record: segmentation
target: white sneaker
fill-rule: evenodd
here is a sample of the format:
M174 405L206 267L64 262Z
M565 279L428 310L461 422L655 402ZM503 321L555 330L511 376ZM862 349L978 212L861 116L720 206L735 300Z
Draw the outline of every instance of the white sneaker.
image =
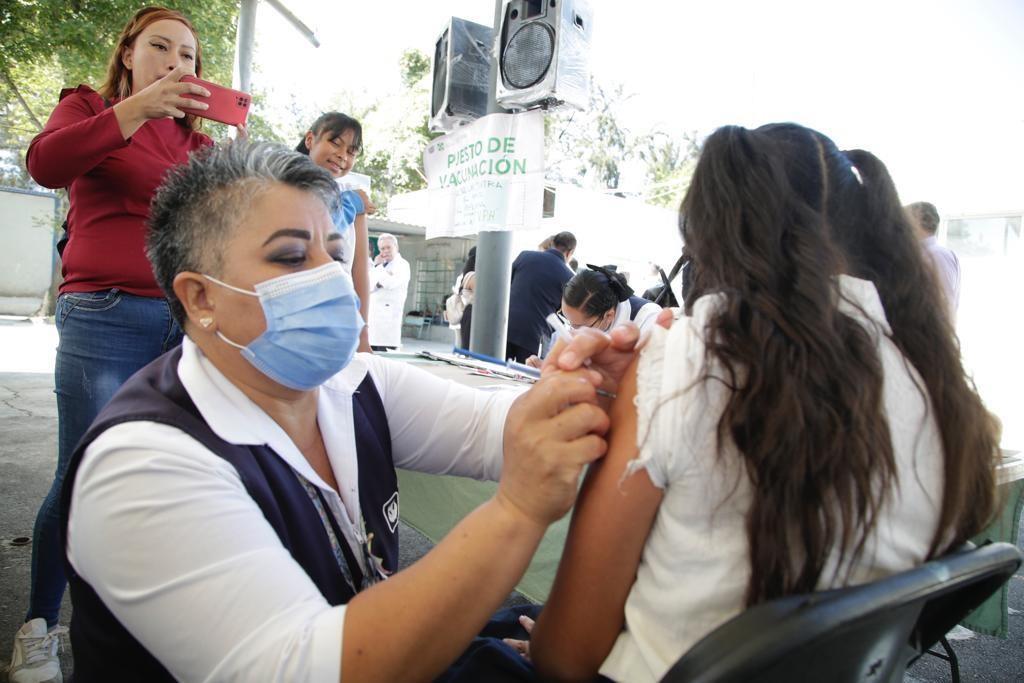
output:
M9 672L9 683L62 683L63 679L59 659L57 655L60 643L60 635L68 630L63 627L56 627L48 631L45 618L37 618L25 623L16 634L14 641L14 647Z

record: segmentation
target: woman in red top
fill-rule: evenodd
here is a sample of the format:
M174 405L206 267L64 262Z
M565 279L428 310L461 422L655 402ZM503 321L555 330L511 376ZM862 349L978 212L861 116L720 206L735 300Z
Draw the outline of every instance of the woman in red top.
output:
M136 371L181 341L181 331L171 316L145 255L144 240L150 201L169 169L185 162L191 152L212 144L210 138L196 130L196 118L183 112L184 107L204 109L208 106L188 97L210 95L201 85L178 82L184 74L202 74L200 45L195 31L186 17L168 9L150 7L138 11L123 29L111 58L105 83L96 91L84 85L63 92L43 131L30 144L27 155L28 171L40 186L69 189L68 240L62 254L64 280L57 303L56 322L59 334L55 373L59 425L58 462L53 485L37 516L34 532L31 599L25 625L16 636L10 681L60 680L56 638L49 632L57 624L65 580L58 533L58 499L66 462L79 438L122 382Z

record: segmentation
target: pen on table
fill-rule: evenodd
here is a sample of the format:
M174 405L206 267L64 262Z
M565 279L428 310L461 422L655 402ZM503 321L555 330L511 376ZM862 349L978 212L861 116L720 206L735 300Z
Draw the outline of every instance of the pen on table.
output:
M525 375L536 379L540 379L540 370L511 360L503 361L495 357L489 355L476 352L458 347L453 347L453 353L466 356L481 361L505 367Z
M531 377L535 379L539 379L541 375L541 370L512 360L503 361L487 354L483 354L454 346L453 353L466 356L475 359L505 367L521 374ZM602 389L597 389L598 395L612 399L617 398L615 394Z
M502 366L504 366L506 362L489 355L476 352L466 349L458 347L453 347L453 353L486 362Z
M513 360L508 360L504 363L507 368L528 376L539 379L541 375L540 369L517 362Z

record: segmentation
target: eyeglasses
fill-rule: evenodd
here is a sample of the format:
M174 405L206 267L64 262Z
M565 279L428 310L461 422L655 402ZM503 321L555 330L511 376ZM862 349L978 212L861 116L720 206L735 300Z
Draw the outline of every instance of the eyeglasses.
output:
M556 314L559 319L572 330L577 330L585 328L593 328L600 320L602 316L596 316L593 321L583 324L575 324L569 321L560 308L556 313Z

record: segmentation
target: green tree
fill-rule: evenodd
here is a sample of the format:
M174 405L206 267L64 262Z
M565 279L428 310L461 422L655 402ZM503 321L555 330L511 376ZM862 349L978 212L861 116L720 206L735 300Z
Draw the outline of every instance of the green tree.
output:
M431 64L431 60L426 54L418 50L412 49L404 52L400 58L399 65L403 83L406 88L412 89L421 85L424 78L429 75Z
M387 216L387 199L396 194L424 189L426 182L422 167L422 153L429 141L439 135L429 132L430 59L419 50L407 50L400 58L399 65L403 90L395 96L384 97L360 111L354 107L349 110L364 123L364 153L358 162L355 170L368 175L373 179L373 200L381 210L381 215Z
M647 203L677 209L690 182L699 152L698 136L695 131L681 136L673 136L661 131L655 131L642 137L637 148L637 156L645 165L647 183L643 198Z
M610 94L592 78L591 82L589 107L586 111L560 110L550 113L545 120L546 152L545 168L547 177L552 180L597 190L616 189L620 187L623 165L636 155L637 139L629 130L620 124L618 108L627 98L621 84L614 86Z
M620 107L630 98L622 84L602 85L591 79L590 107L585 111L559 110L549 113L545 121L546 155L546 177L551 180L596 190L620 190L624 171L629 165L634 175L644 174L643 186L631 192L649 203L670 208L677 207L692 174L699 148L696 132L675 136L658 130L636 134L620 123Z

